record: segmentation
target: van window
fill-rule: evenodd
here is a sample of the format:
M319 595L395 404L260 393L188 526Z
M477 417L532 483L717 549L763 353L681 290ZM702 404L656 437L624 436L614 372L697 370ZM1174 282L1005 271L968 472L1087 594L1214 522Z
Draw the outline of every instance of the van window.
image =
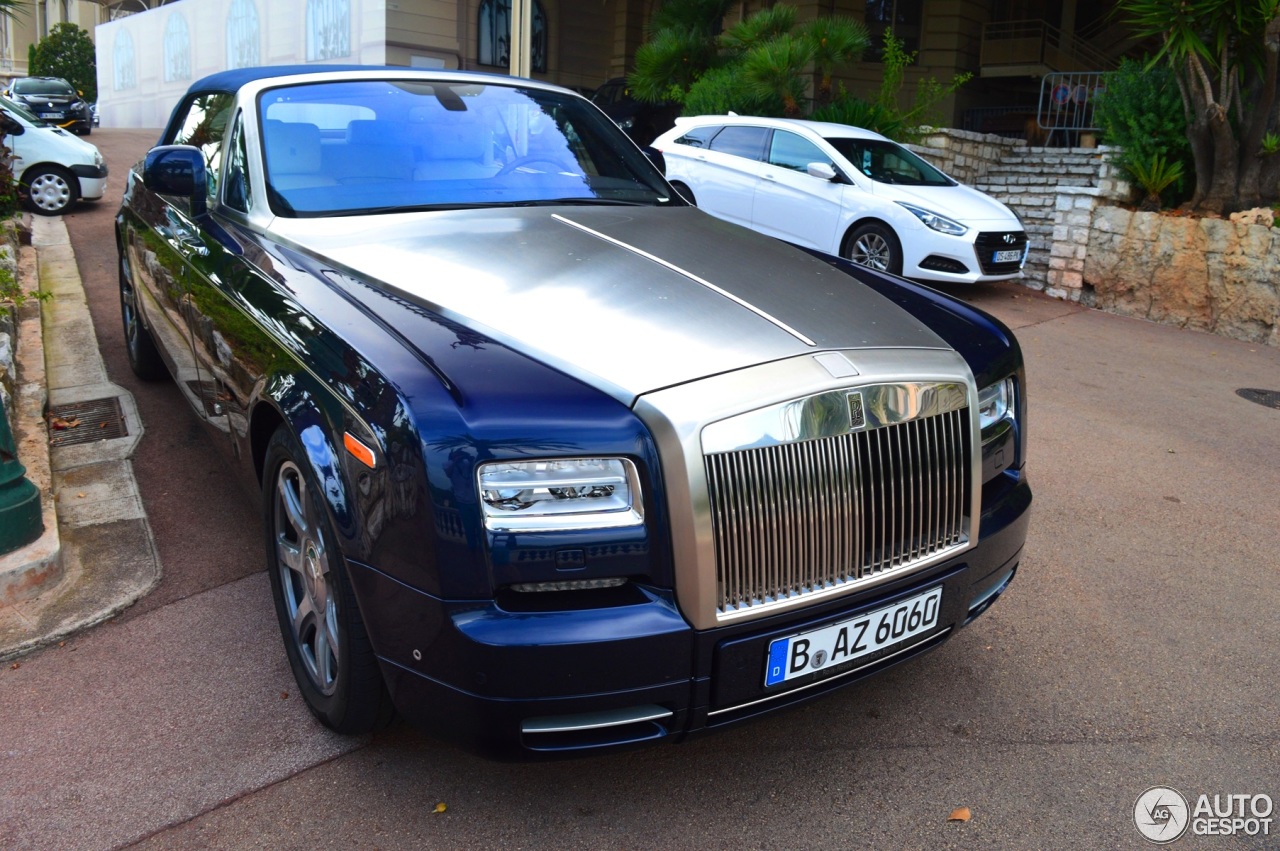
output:
M775 130L772 138L768 160L770 164L803 172L807 170L808 163L816 162L832 164L831 159L811 142L797 134L779 130Z
M763 161L765 152L765 143L770 131L763 127L727 126L711 140L710 149L724 153L757 161Z

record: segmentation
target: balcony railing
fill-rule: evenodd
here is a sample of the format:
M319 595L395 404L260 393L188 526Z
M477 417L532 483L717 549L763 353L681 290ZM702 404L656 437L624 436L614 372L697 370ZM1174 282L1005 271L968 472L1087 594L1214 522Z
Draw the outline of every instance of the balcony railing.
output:
M1086 41L1066 34L1042 20L1017 21L984 24L980 56L982 76L1008 76L1028 74L1037 76L1050 72L1092 71L1109 70L1115 66L1113 61Z

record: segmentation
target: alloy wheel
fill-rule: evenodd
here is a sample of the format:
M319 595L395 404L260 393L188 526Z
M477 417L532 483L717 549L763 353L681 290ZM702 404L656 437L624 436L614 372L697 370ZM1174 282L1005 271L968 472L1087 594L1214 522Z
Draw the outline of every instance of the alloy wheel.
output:
M279 468L274 495L273 531L279 576L290 627L290 635L313 686L325 696L333 695L337 687L340 639L336 594L327 548L323 533L324 522L318 515L305 478L295 463L286 460Z

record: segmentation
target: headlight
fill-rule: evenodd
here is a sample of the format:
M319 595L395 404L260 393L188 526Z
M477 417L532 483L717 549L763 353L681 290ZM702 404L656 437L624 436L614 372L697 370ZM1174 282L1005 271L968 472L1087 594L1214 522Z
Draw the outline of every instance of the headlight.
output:
M924 208L901 202L896 202L909 211L928 227L945 234L959 236L965 234L969 228L956 221Z
M103 167L105 161L100 151L95 151L94 157L95 165L99 168Z
M643 509L636 469L629 460L621 458L572 458L485 463L479 467L478 481L485 524L489 530L503 532L596 529L643 525Z
M1012 376L979 391L979 417L982 441L984 445L1004 434L1010 426L1014 413L1014 382Z

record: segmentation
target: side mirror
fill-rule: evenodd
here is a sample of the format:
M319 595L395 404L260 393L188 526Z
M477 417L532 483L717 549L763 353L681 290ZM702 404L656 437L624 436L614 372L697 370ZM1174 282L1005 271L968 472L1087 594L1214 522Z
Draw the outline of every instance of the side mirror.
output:
M170 145L153 148L145 158L142 177L143 183L148 189L158 194L187 198L190 203L190 212L193 217L203 216L207 211L207 176L204 154L193 146Z
M22 135L25 131L25 127L6 112L0 110L0 134L8 136L17 136Z
M817 178L828 181L835 182L839 180L839 175L831 164L822 162L812 162L807 165L806 169L806 173Z

